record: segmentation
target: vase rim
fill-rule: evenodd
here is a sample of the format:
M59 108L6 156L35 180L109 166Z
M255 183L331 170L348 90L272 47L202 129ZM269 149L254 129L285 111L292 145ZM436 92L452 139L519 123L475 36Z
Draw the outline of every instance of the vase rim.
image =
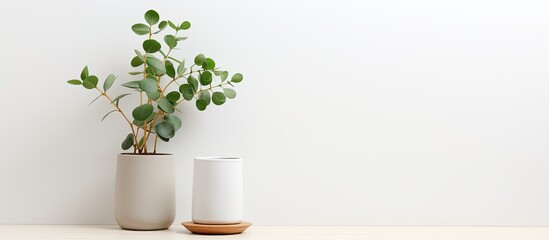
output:
M208 161L240 161L243 160L239 157L195 157L195 160Z
M161 156L172 155L174 154L166 153L149 153L145 154L133 153L119 153L119 155L123 155L138 156Z

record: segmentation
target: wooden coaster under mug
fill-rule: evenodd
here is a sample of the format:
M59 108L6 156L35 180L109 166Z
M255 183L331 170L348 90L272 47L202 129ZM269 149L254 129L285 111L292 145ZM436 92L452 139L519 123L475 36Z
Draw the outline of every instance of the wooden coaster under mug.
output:
M191 221L186 222L182 222L182 224L186 229L195 234L215 235L219 235L238 234L244 232L248 227L252 225L250 222L242 222L235 224L211 225L213 224L197 224Z

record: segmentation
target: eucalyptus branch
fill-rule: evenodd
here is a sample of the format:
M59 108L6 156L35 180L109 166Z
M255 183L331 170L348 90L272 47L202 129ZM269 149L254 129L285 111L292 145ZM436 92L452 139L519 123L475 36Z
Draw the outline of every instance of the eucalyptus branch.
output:
M177 24L166 20L160 21L160 17L156 11L150 10L145 13L145 23L134 24L131 28L133 32L145 38L141 45L142 50L135 50L135 55L131 61L131 66L143 68L141 72L130 72L130 75L142 75L143 79L126 82L122 86L139 91L139 103L131 112L131 118L119 107L118 103L121 98L130 94L123 94L113 99L107 94L107 90L112 86L116 78L113 74L109 75L104 82L102 89L98 88L98 78L93 75L89 75L87 65L82 71L79 79L72 79L67 82L73 85L81 85L87 89L96 89L101 93L98 97L105 96L116 109L109 112L103 119L111 113L115 111L119 112L131 129L131 133L126 136L121 145L123 150L127 150L133 146L133 153L147 154L149 150L148 143L151 134L155 134L153 153L157 152L158 139L166 142L175 136L176 131L181 128L181 120L175 113L179 104L184 101L195 101L197 110L204 111L210 103L221 105L225 103L226 99L232 99L237 95L233 88L223 88L223 86L241 82L243 77L240 73L235 73L229 81L228 78L229 72L219 70L214 60L202 54L196 55L188 73L185 67L185 60L179 60L172 56L179 42L188 38L186 37L177 37L179 33L190 28L191 24L187 21ZM165 45L156 40L156 35L168 27L174 30L174 35L167 34L162 37ZM178 91L172 91L168 90L174 82L179 86ZM170 77L165 85L161 82L164 76ZM177 81L182 78L186 78L186 83L181 84ZM224 89L221 91L213 91L220 87ZM220 77L222 81L218 81L214 75ZM162 50L163 46L167 50L166 54ZM153 32L153 28L159 29Z
M129 125L131 129L135 139L133 140L136 140L137 139L136 132L132 124L123 111L106 93L106 92L100 90L99 88L95 87L101 94L102 96L106 97L109 101L116 109L122 116L126 121Z

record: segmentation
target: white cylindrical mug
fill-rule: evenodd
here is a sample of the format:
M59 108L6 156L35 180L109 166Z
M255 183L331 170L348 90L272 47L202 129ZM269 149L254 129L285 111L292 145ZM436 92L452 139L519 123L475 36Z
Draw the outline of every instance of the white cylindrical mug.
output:
M192 201L192 219L194 223L203 224L234 224L242 222L243 208L243 194L242 159L235 157L197 157L194 161L193 190Z

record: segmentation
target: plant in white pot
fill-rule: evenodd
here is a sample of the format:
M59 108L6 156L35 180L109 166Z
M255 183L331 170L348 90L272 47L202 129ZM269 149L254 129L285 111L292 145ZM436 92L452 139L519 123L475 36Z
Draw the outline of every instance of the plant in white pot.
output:
M73 85L81 85L86 89L97 91L98 95L92 102L104 97L113 108L103 119L112 113L118 113L128 125L129 133L123 140L121 146L123 150L133 149L131 153L118 154L116 185L115 218L119 225L125 229L148 230L166 229L173 223L175 215L175 178L174 161L172 155L157 153L158 140L168 142L181 127L181 120L175 113L177 107L188 102L193 102L198 110L203 111L211 104L222 105L227 100L235 97L234 83L242 82L242 74L236 73L229 78L229 72L218 69L214 60L199 53L194 59L194 63L187 68L184 60L180 60L172 56L179 42L188 38L179 34L191 27L187 20L178 25L171 21L161 21L158 13L152 9L145 13L145 23L134 24L131 28L135 33L145 37L141 50L135 50L136 56L131 60L131 64L136 70L130 73L135 79L121 85L135 91L139 96L139 101L135 108L127 112L118 104L128 93L113 97L108 92L117 77L112 73L106 78L101 89L98 85L99 78L89 73L87 66L81 71L80 78L67 81ZM169 27L176 33L163 35L161 42L153 39Z

